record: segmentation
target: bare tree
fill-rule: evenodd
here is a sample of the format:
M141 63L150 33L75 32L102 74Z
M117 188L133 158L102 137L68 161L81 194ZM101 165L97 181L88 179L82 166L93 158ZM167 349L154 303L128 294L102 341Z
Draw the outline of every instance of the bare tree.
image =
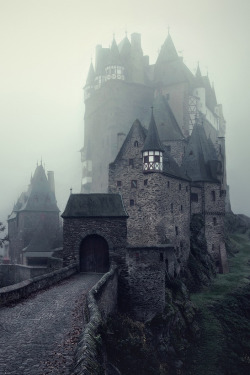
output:
M7 236L2 237L1 235L0 240L0 247L3 247L4 242L7 241ZM0 234L5 231L5 227L1 221L0 224Z

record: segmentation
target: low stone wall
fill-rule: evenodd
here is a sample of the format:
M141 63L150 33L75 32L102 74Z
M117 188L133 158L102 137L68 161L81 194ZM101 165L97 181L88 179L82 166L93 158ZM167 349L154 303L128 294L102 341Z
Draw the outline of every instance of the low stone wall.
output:
M1 265L0 266L0 288L19 283L25 280L39 276L43 274L48 273L48 271L46 267L37 267L21 265L11 264L3 264Z
M100 326L109 314L115 313L117 308L117 299L118 277L117 267L112 265L110 271L104 275L98 283L92 288L87 297L85 312L85 320L87 323L77 347L75 358L75 364L72 375L100 375L104 373L103 365L102 348L100 333Z
M27 297L32 293L45 288L49 287L70 276L77 272L77 265L70 265L70 266L45 274L28 279L16 284L7 286L0 289L0 306L2 306L12 302L15 302L23 298Z

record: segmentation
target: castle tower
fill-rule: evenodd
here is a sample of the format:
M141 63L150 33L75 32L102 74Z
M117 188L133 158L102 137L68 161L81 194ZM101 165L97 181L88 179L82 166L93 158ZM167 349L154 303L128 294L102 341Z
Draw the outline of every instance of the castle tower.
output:
M142 151L143 159L143 170L146 172L161 172L163 169L163 153L164 151L160 141L155 121L153 114L153 107L152 109L151 120L149 125L148 132Z

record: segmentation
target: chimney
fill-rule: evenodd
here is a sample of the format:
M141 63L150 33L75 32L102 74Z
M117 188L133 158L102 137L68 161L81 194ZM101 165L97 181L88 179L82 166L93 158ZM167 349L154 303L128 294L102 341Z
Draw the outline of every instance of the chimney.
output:
M55 193L55 187L54 176L54 172L52 171L48 171L47 173L49 186L52 192Z

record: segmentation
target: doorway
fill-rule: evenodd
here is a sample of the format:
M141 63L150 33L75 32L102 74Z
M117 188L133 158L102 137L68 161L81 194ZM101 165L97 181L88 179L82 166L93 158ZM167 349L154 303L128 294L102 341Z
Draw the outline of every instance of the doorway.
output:
M98 235L90 235L85 237L82 242L80 246L80 272L91 272L104 273L109 270L109 249L107 241L102 237Z

